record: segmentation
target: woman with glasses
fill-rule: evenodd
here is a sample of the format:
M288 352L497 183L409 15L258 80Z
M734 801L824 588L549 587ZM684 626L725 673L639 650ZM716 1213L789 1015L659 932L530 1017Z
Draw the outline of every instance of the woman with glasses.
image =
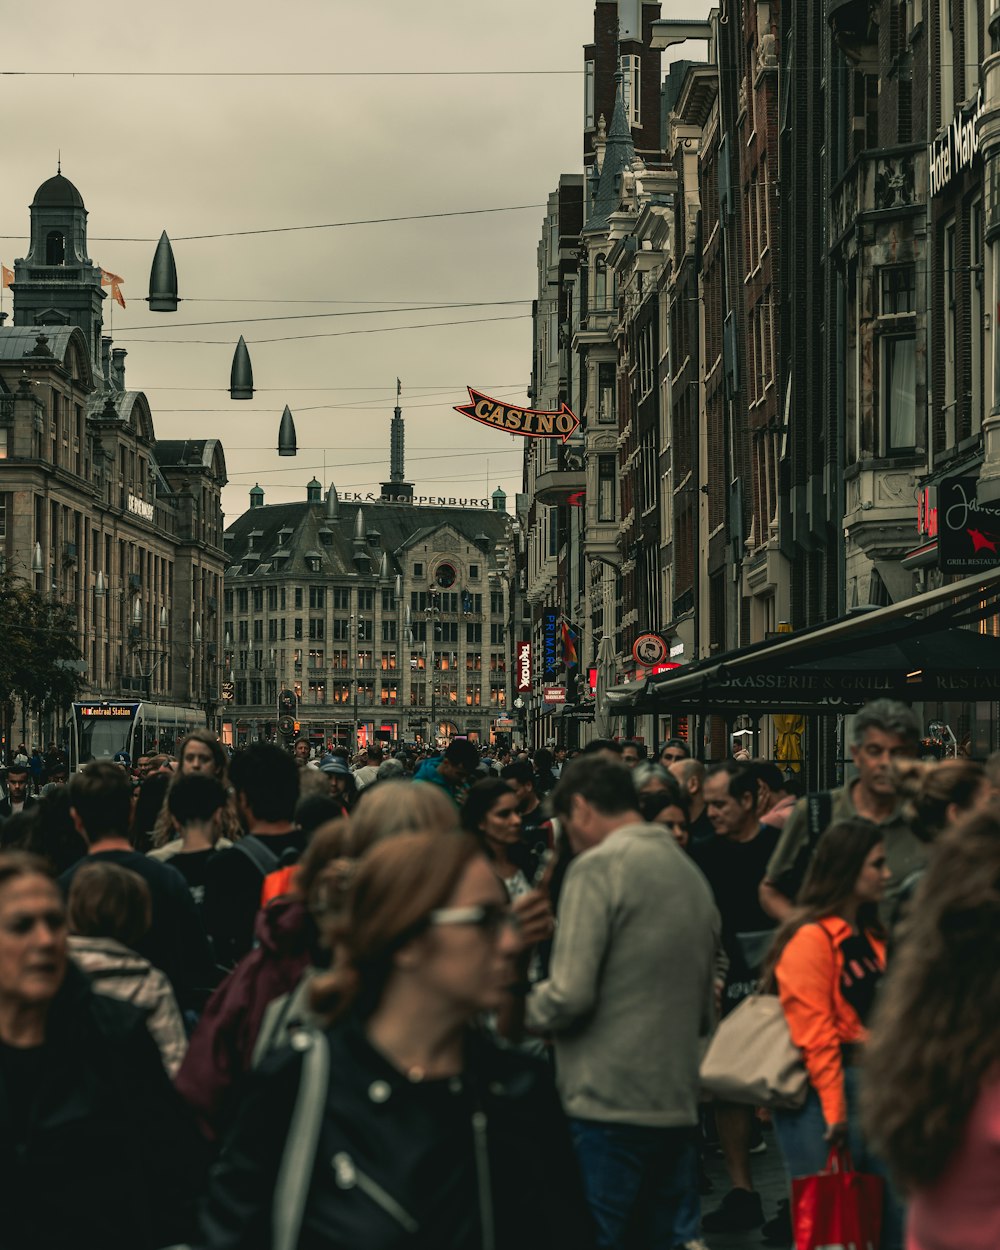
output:
M477 1015L501 1008L511 988L521 944L504 889L474 839L459 834L413 833L381 842L360 862L347 911L330 937L334 955L331 972L315 982L314 1003L330 1022L326 1033L297 1034L290 1050L266 1060L244 1098L241 1112L214 1174L203 1217L203 1246L212 1250L348 1250L404 1247L541 1250L561 1244L583 1250L594 1245L566 1124L545 1064L498 1047L473 1027Z
M202 1160L198 1137L166 1075L157 1046L148 1032L145 1009L94 992L88 979L68 958L66 917L62 894L43 860L22 852L0 853L0 1174L3 1178L2 1245L33 1250L152 1250L189 1234Z

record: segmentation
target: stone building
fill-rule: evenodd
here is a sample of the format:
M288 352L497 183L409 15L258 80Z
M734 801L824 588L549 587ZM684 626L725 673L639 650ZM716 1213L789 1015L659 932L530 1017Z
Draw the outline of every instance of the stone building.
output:
M217 664L221 642L222 540L221 490L227 481L223 447L217 439L157 440L147 396L125 384L125 352L103 334L101 270L87 255L86 207L77 188L59 173L40 186L32 202L29 255L14 262L13 325L0 325L0 550L6 571L75 608L85 695L143 697L201 708L211 723L218 697Z
M339 495L332 484L325 495L314 478L301 502L268 504L259 485L250 490L250 508L227 528L223 635L227 701L222 732L235 746L278 735L283 691L291 695L292 717L317 746L361 747L373 741L399 743L465 736L483 742L510 740L510 628L514 571L512 524L502 490L488 500L423 500L391 479L377 496Z

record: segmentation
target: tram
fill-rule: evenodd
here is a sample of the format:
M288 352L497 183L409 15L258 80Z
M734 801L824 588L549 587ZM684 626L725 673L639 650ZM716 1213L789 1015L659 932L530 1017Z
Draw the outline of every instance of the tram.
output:
M142 755L165 754L174 755L182 739L193 730L206 727L206 717L203 709L124 699L93 699L73 702L69 731L69 764L71 773L77 771L92 760L111 759L116 753L125 751L132 762Z

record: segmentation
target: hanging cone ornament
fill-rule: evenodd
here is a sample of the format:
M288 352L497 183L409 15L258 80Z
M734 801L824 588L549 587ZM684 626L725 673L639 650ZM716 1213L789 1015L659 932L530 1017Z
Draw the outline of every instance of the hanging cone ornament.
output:
M297 445L296 434L293 417L288 406L286 404L281 419L278 438L278 455L283 456L295 456L297 452Z
M253 398L253 378L252 367L248 350L244 339L241 334L234 353L231 370L230 397L234 400L247 400Z
M150 274L149 307L151 311L176 312L178 301L178 287L176 266L172 249L168 236L165 231L161 235L154 256Z

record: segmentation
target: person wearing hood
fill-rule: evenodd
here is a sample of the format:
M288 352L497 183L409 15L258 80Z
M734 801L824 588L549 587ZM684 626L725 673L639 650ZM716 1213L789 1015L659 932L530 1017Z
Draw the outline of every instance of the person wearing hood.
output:
M149 888L139 875L114 863L96 862L85 865L75 876L68 896L68 915L71 933L67 944L72 961L88 975L96 992L137 1005L146 1015L147 1027L158 1047L168 1076L174 1078L188 1046L183 1020L167 976L131 948L142 939L150 926L152 903Z

